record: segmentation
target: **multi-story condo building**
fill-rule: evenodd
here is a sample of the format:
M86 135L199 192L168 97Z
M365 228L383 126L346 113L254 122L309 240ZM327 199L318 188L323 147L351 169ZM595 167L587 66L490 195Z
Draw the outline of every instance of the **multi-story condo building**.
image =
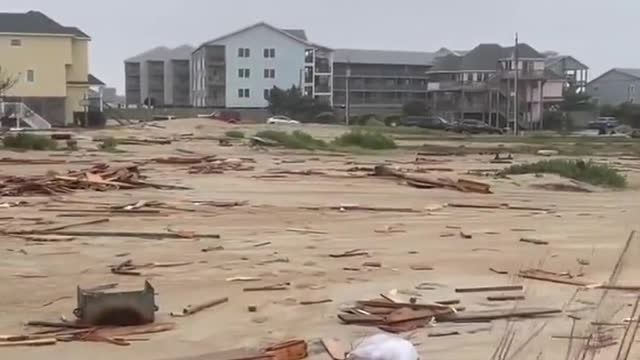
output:
M195 107L265 108L268 104L268 97L273 87L283 88L300 87L305 95L313 97L332 104L332 50L308 41L303 30L283 30L261 22L204 43L192 53L191 103Z
M190 106L190 72L191 54L194 48L188 45L184 45L173 49L162 46L157 47L138 55L125 60L125 88L126 102L128 106L150 105L159 106Z
M545 106L561 101L565 78L545 68L546 57L538 52L527 44L518 44L518 61L516 65L514 47L505 47L495 44L482 44L463 55L451 54L436 58L433 66L428 73L428 100L433 112L441 114L449 118L459 118L472 117L503 126L515 117L515 94L518 93L518 121L522 124L537 124L541 119ZM517 92L515 90L516 71L519 79Z
M336 49L334 53L334 79L333 83L334 93L334 105L343 107L347 102L347 90L349 96L348 101L351 109L363 111L386 109L397 109L407 102L415 100L425 101L427 97L427 73L432 66L433 61L440 53L397 51L365 50L350 49ZM447 49L446 53L450 53Z
M89 76L89 36L76 27L63 26L37 10L24 13L0 13L0 66L5 74L12 78L17 78L18 82L3 95L5 102L22 103L31 108L31 113L39 114L39 119L54 125L63 125L71 123L83 113L85 100L91 82ZM32 126L38 126L35 122Z

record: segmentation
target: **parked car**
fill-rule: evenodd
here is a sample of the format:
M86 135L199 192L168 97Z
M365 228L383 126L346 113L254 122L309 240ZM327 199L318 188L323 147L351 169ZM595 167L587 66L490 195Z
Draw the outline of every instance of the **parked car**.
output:
M441 117L433 116L408 116L401 119L399 125L406 126L412 126L429 129L449 130L451 127L451 123Z
M596 130L605 129L612 129L617 127L620 125L618 121L615 117L599 117L598 120L590 121L588 124L588 128L591 129L598 129Z
M277 115L272 117L268 118L266 122L268 124L300 124L300 122L296 120L294 120L286 116Z
M223 110L221 111L216 111L210 114L198 114L197 117L200 118L206 118L223 121L231 123L237 123L241 121L241 116L240 112L236 111L228 110Z
M502 134L504 130L489 125L482 121L477 120L473 119L465 119L457 123L453 124L451 130L455 132L461 133L480 134L484 133L489 134Z

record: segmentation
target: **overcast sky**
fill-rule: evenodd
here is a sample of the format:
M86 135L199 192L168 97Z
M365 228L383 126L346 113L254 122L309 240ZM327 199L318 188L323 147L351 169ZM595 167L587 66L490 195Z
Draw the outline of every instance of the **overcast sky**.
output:
M156 0L120 0L98 1L76 0L23 0L11 2L0 0L0 11L19 12L38 9L66 26L76 26L92 36L90 58L91 72L111 86L115 86L122 92L124 85L124 59L159 45L176 46L186 43L195 45L259 21L285 28L304 28L312 41L334 48L350 48L434 51L443 46L452 49L469 49L480 43L512 44L514 32L519 31L521 42L527 42L539 51L552 50L571 55L591 67L591 78L613 67L640 67L640 47L634 43L638 30L639 0L320 0L189 0L176 1Z

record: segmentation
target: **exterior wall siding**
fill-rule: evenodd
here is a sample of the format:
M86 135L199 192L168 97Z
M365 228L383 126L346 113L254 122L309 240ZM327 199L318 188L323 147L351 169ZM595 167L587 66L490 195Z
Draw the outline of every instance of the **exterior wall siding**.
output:
M631 101L635 103L640 103L640 79L628 75L617 71L612 71L591 82L587 86L587 93L592 96L594 100L597 100L599 105L618 105L625 102Z
M266 107L268 103L264 96L264 90L276 86L280 88L289 88L294 85L299 87L301 72L305 67L305 45L264 26L260 26L221 40L214 44L219 45L225 45L226 49L225 61L226 65L225 74L225 106L232 108L261 108ZM264 58L263 53L264 48L275 48L275 58ZM250 57L239 57L238 48L250 48ZM264 69L275 69L275 78L264 78ZM239 69L249 69L250 73L249 78L240 78L238 73ZM238 91L242 89L249 89L249 97L240 97Z

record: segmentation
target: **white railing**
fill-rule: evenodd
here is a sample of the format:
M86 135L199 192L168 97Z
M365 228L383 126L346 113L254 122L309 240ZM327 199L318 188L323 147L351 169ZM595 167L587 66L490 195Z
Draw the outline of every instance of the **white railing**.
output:
M33 129L50 129L52 125L24 103L16 102L0 102L0 119L6 120L7 119L15 121L15 127L19 129L25 126L25 125Z

